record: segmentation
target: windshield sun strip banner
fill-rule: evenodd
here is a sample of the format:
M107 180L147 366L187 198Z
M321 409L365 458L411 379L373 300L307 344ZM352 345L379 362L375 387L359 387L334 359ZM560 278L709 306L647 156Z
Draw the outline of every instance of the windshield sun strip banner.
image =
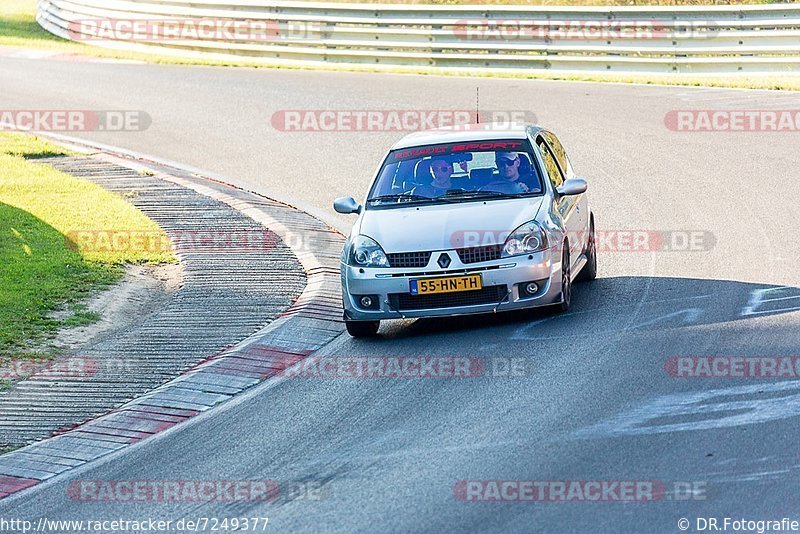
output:
M498 140L496 141L482 141L453 143L437 145L430 145L396 150L391 152L388 159L389 163L437 155L443 155L458 154L468 152L480 152L501 150L502 151L527 151L528 143L524 140Z

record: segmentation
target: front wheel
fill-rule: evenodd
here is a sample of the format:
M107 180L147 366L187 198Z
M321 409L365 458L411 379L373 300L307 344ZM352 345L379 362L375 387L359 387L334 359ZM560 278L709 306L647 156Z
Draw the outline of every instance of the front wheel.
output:
M347 331L351 336L355 338L372 337L376 335L379 329L380 321L345 321Z
M560 303L555 306L557 312L565 312L569 310L571 303L572 282L571 277L571 272L568 243L565 243L562 258L562 267L561 271L562 285L562 299Z
M589 237L585 252L587 261L586 263L576 278L576 281L586 282L595 280L597 276L597 255L594 222L593 219L590 224Z

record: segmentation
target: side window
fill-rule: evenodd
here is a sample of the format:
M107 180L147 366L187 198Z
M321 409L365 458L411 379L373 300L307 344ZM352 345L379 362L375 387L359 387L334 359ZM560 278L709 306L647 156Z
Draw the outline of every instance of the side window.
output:
M538 136L536 141L550 180L554 188L559 187L564 181L564 177L551 150L542 136Z
M569 174L569 164L566 152L561 143L553 133L549 132L542 132L542 134L550 147L551 147L554 155L562 170L565 174Z

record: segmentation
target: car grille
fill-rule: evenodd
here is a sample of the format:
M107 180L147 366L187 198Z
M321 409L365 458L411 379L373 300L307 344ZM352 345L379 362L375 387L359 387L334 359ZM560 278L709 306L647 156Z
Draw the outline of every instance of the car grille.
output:
M430 260L431 252L407 252L405 253L391 253L387 255L390 266L396 268L418 268L427 266Z
M502 245L490 245L488 246L474 247L457 249L457 252L462 263L466 264L490 261L499 260L503 247Z
M389 301L393 310L405 311L427 309L435 309L497 303L507 295L507 285L485 287L480 290L424 295L413 295L406 293L389 295Z
M468 264L491 261L499 259L503 248L503 245L489 245L487 246L473 247L457 249L456 251L460 259L463 264ZM398 268L420 268L428 265L432 252L428 251L425 252L415 252L393 253L387 254L388 259L391 267Z

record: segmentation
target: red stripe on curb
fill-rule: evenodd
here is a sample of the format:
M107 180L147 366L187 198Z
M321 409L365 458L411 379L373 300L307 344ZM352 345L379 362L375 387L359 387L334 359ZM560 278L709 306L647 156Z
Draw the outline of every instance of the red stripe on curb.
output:
M217 359L213 365L206 368L207 372L224 375L238 376L260 380L264 380L269 377L278 374L282 371L307 357L312 351L293 352L289 350L267 345L253 345L244 350L226 354L224 358Z
M37 484L40 482L39 480L0 475L0 498L22 490Z
M168 429L190 418L199 412L186 410L170 409L174 411L180 411L194 414L180 416L176 415L138 411L126 409L101 418L90 421L74 429L84 434L99 436L108 436L123 440L130 444L136 443Z

